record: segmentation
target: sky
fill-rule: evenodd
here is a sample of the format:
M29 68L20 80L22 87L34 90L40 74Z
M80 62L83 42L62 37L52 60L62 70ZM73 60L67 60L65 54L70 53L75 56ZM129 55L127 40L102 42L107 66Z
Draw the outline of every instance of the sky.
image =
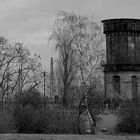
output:
M56 14L58 10L69 12L73 12L77 14L84 15L92 18L96 22L100 23L101 20L113 18L140 18L140 0L0 0L0 35L5 37L11 42L23 42L26 47L29 48L32 54L36 53L40 55L42 59L43 69L49 72L50 66L50 57L56 57L56 53L53 49L53 47L48 45L48 40L52 32L55 18L56 18Z

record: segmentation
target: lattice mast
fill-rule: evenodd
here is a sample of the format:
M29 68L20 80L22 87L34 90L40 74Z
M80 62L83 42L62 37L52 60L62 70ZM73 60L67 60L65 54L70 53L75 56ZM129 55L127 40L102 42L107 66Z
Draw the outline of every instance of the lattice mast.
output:
M54 76L53 63L53 57L51 57L50 70L50 98L53 102L55 91L55 83Z

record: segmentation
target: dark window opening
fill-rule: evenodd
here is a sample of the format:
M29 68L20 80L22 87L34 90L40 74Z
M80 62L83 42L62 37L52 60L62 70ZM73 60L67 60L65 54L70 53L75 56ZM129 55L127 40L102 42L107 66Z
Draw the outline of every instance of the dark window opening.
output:
M134 76L132 76L132 98L135 99L137 98L138 94L137 80L137 78L134 74Z
M114 91L120 94L120 76L113 76L113 87Z
M55 103L56 105L59 101L59 96L57 95L55 95Z
M126 30L128 29L128 26L125 22L123 25L123 29Z

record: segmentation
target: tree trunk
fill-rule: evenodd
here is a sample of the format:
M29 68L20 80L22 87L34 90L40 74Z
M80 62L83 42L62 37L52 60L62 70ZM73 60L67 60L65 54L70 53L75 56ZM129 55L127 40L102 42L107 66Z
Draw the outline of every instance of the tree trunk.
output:
M68 105L67 94L67 85L68 84L64 83L64 90L63 101L63 105L66 106Z

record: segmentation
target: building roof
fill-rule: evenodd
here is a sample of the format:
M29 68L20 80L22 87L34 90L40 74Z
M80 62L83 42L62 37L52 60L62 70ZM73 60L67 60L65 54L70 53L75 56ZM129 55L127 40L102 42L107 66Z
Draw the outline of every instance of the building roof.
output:
M140 22L140 19L137 19L133 18L135 19L131 18L117 18L113 19L107 19L100 21L104 23L104 22L108 22L119 21L129 21L127 20L131 21L135 21Z

